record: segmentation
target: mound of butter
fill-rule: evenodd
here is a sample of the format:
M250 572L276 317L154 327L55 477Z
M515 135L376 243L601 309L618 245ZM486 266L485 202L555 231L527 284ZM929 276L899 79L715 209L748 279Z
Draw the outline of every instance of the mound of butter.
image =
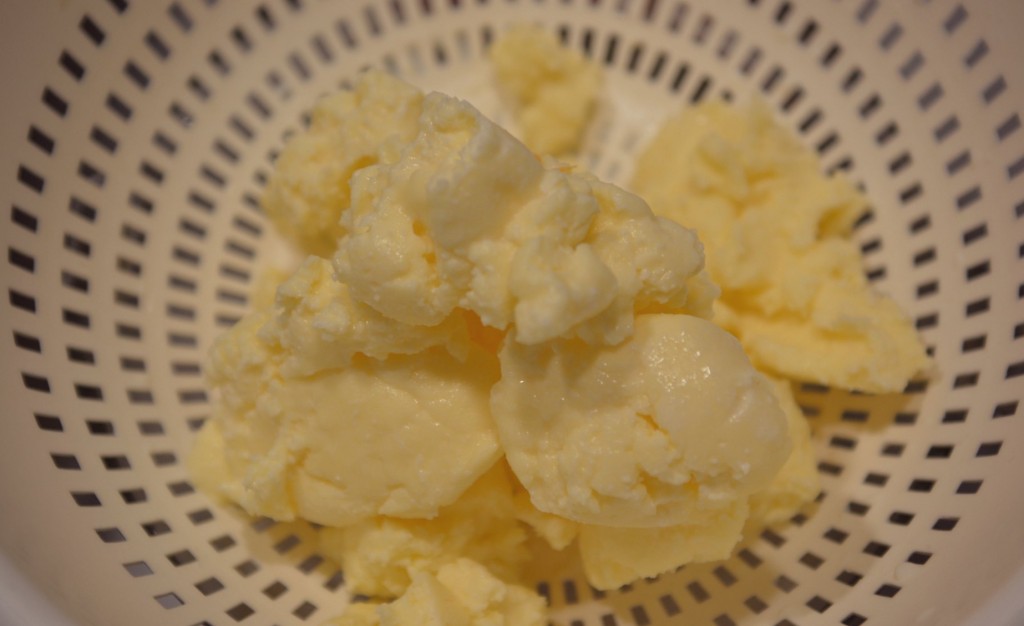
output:
M538 153L565 157L578 149L583 135L594 113L602 80L600 68L589 61L578 51L562 46L554 35L539 26L520 24L510 28L496 39L489 53L499 89L511 107L523 141L527 146Z
M534 594L517 585L524 523L561 548L577 534L595 585L608 588L696 560L724 558L735 544L752 496L766 489L788 458L791 445L786 418L768 380L754 369L734 337L706 319L717 291L704 271L703 248L693 232L653 212L632 194L538 156L464 102L436 93L424 95L382 72L368 72L347 93L318 103L311 126L285 147L266 193L267 214L279 230L310 257L278 288L273 302L252 312L214 344L208 374L218 399L190 460L198 484L253 513L280 520L303 519L323 525L323 551L346 566L352 591L375 596L378 606L356 608L349 618L384 624L427 623L410 617L425 611L438 623L505 623L540 624ZM640 567L607 573L624 536L686 536L691 545Z
M706 248L709 273L722 292L715 308L715 321L737 335L755 365L778 376L873 393L901 391L912 376L929 366L927 356L915 329L893 300L874 291L866 280L857 246L848 238L853 224L866 209L866 199L842 176L822 176L816 155L774 122L765 105L754 103L741 108L717 101L681 111L665 124L637 160L632 189L648 201L656 212L697 230Z
M351 605L349 611L324 626L537 626L546 623L544 599L523 586L507 583L495 577L485 568L471 560L462 558L440 567L436 573L420 572L416 574L404 595L391 603L362 603Z
M583 523L630 528L661 527L702 522L768 485L789 452L785 421L768 381L751 367L738 342L708 320L686 315L652 314L637 316L633 337L614 347L589 346L577 340L557 340L538 346L523 345L510 338L500 354L502 377L492 390L491 405L507 460L538 509Z

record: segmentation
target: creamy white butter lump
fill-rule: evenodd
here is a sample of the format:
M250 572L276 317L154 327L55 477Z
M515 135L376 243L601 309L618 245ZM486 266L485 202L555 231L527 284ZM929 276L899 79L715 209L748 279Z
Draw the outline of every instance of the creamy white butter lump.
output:
M592 348L577 340L561 340L534 347L508 340L500 355L502 378L492 391L491 404L506 457L538 509L580 522L617 527L661 527L689 523L715 515L768 485L790 452L786 424L768 381L751 367L737 340L710 322L690 315L638 315L631 339L611 348Z
M639 198L588 176L545 165L516 139L486 119L467 103L436 93L423 98L419 134L404 147L395 163L368 166L352 176L352 206L341 216L344 232L333 259L338 276L355 298L392 319L410 325L437 325L458 308L475 313L486 326L505 331L514 324L519 343L534 344L557 338L578 337L591 344L616 344L630 335L635 311L656 308L707 314L710 304L701 248L694 234L671 220L656 217Z

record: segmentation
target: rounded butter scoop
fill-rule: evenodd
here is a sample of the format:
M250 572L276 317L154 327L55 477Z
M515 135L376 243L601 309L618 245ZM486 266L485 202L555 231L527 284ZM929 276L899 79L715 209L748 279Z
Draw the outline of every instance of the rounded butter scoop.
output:
M638 315L634 336L615 347L594 347L575 339L553 341L530 347L508 340L500 355L502 378L491 391L491 404L508 462L538 509L584 523L623 527L657 527L708 522L769 483L791 452L786 421L768 381L752 367L736 339L707 320L685 315Z

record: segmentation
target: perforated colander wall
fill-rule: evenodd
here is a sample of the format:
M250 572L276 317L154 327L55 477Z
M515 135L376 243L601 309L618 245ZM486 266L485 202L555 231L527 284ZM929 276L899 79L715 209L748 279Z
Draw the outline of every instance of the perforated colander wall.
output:
M608 595L593 591L570 562L544 563L536 579L559 624L846 624L958 623L1024 564L1024 505L1015 479L1024 469L1021 398L1024 379L1024 144L1020 115L1020 50L992 37L994 6L952 0L886 4L875 0L682 2L675 0L393 0L344 2L277 0L258 2L97 0L4 4L4 84L2 265L0 467L2 549L20 569L84 624L294 624L324 620L345 604L343 575L313 552L307 527L249 520L194 491L181 461L209 408L201 374L209 341L243 315L253 275L277 250L257 201L276 152L318 94L334 90L365 65L381 65L421 86L463 95L501 119L483 55L489 43L509 22L538 21L606 67L608 95L586 145L585 159L599 176L626 182L633 157L662 116L703 98L760 96L820 155L827 170L842 170L865 187L875 206L856 228L868 276L912 314L938 366L929 378L913 382L901 396L871 397L804 385L798 398L813 422L824 491L814 511L746 543L729 562L694 567Z

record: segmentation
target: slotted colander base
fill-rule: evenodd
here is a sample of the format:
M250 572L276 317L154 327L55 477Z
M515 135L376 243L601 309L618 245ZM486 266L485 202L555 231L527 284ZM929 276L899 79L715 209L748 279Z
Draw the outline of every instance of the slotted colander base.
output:
M749 2L421 0L322 2L308 0L139 2L96 1L4 4L4 174L2 345L0 491L4 511L0 544L15 568L82 624L313 624L340 612L346 600L341 572L314 553L308 527L249 520L194 491L183 465L193 434L210 409L201 374L206 346L245 312L253 276L280 250L257 203L275 154L317 96L332 91L368 64L384 67L419 85L466 97L502 123L485 56L487 45L508 23L538 21L606 67L605 101L585 144L582 162L603 178L627 182L634 156L663 116L702 99L761 97L822 159L823 167L861 182L875 205L855 231L869 278L910 312L937 362L936 372L896 396L870 397L803 385L798 397L814 424L824 493L812 512L750 540L728 562L698 566L605 595L588 588L574 563L556 558L539 568L536 582L559 624L952 624L975 612L1020 565L1024 554L1024 510L1014 479L1024 468L1022 418L1024 255L1024 133L1020 129L1020 48L1006 34L1024 13L1008 3L753 0Z

